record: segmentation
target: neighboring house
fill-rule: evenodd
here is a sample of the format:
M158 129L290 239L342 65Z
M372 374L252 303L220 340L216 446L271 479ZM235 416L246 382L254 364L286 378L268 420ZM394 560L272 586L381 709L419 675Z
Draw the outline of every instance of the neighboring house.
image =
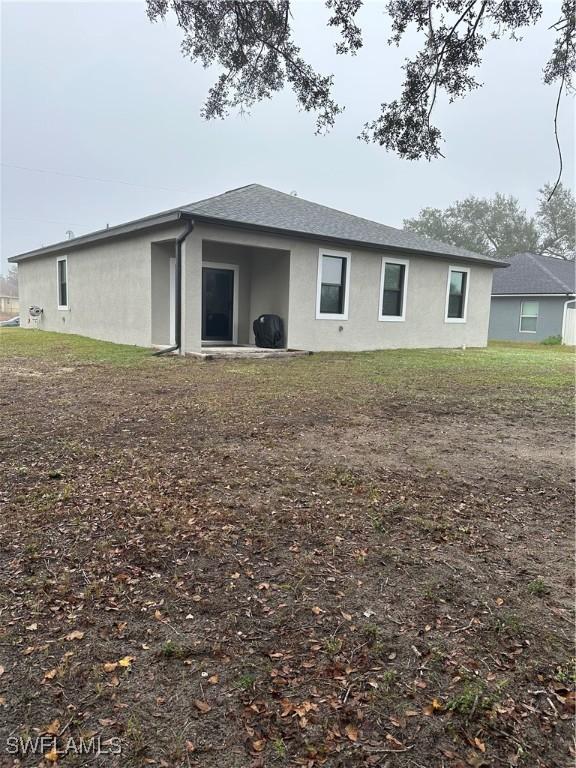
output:
M284 321L287 346L297 350L362 350L383 348L485 346L487 338L493 268L506 265L469 251L348 214L258 185L253 184L192 204L15 256L9 260L18 264L24 327L36 324L45 330L70 332L114 342L147 346L177 345L183 353L200 352L203 345L253 343L252 323L260 314L278 314ZM27 318L31 304L43 309L39 319Z
M564 342L574 344L575 286L575 262L529 253L520 253L509 258L510 265L507 269L495 272L493 281L489 333L489 338L494 340L539 341L556 336L561 336Z
M19 313L19 301L18 297L2 295L0 295L0 321L6 320L18 315Z

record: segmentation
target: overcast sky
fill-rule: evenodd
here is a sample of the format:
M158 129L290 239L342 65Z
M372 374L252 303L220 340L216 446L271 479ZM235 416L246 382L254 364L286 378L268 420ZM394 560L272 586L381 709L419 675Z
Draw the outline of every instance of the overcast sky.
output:
M365 46L355 58L334 55L334 33L325 27L326 11L321 1L294 3L294 34L306 57L320 72L335 74L335 98L347 108L329 136L314 136L314 117L297 111L289 90L254 108L250 116L233 115L225 122L204 122L198 112L215 75L180 56L180 33L174 22L150 24L141 2L7 2L2 5L2 258L65 238L67 229L79 234L256 182L395 226L426 206L443 207L467 195L489 196L499 191L516 195L530 212L534 210L538 188L555 177L557 165L552 123L556 91L543 85L541 72L552 45L554 33L547 29L559 16L560 2L547 0L542 23L525 33L523 42L490 42L480 74L485 87L452 106L441 102L435 118L445 137L445 160L409 162L356 139L364 122L377 117L380 103L400 94L402 59L413 51L416 38L413 34L399 50L384 45L390 31L384 3L368 2L358 18L365 34ZM565 160L565 182L573 187L573 100L562 100L560 130Z

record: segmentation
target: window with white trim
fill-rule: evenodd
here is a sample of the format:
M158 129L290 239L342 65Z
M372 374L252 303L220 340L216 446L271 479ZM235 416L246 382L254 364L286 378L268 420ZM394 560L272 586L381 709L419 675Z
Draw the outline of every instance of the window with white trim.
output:
M68 309L68 287L67 264L67 257L62 257L57 259L57 274L58 308L61 309Z
M380 297L379 320L401 321L405 319L406 307L406 298L408 271L408 261L401 259L382 258Z
M537 324L539 312L539 301L521 301L520 318L520 322L519 331L527 333L536 333L537 329Z
M337 251L320 250L319 255L316 318L321 319L347 319L348 313L348 298L350 275L350 263L351 257L349 253Z
M469 283L469 268L463 267L449 267L446 303L446 311L445 318L446 322L465 322L466 318Z

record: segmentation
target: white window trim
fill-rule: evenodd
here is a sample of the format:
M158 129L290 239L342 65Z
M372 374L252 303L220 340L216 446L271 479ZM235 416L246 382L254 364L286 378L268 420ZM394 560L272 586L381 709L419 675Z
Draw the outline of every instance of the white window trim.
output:
M57 281L56 279L57 297L57 306L58 310L69 310L69 277L67 260L67 256L57 257L56 263ZM67 301L66 305L60 304L60 275L59 273L60 269L59 265L61 261L66 263L66 293Z
M202 267L229 270L234 271L233 300L233 317L232 342L226 341L201 340L201 344L212 346L217 346L238 345L238 307L239 285L239 265L219 262L214 262L202 261ZM200 301L203 302L203 294Z
M349 298L350 275L351 269L351 252L346 252L327 249L319 249L318 259L317 282L316 309L316 320L348 320ZM345 291L344 300L344 310L342 314L326 313L320 313L322 276L322 258L324 255L337 257L346 259L346 271L344 291Z
M452 265L448 267L445 308L445 323L466 323L467 321L468 300L470 287L470 279L471 269L468 267ZM450 318L448 315L449 308L450 286L452 272L462 272L466 273L466 284L464 296L464 309L462 318Z
M530 302L526 302L522 300L520 303L519 329L518 333L526 333L537 334L537 327L534 331L522 329L522 320L524 317L531 318L536 317L536 325L538 325L539 314L540 312L539 302L537 301L530 300ZM524 303L536 303L538 306L538 311L536 316L523 314L523 307Z
M382 257L380 286L378 320L383 321L400 322L405 321L406 315L407 292L409 268L409 261L401 258ZM403 265L405 267L403 288L402 295L402 314L397 316L385 315L382 314L382 308L385 274L385 268L387 263Z

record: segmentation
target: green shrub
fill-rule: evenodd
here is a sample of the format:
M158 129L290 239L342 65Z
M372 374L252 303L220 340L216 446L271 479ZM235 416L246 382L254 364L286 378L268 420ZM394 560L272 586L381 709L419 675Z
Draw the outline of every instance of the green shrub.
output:
M562 341L562 337L559 335L553 335L555 336L550 336L545 339L541 341L541 344L546 345L561 345Z

